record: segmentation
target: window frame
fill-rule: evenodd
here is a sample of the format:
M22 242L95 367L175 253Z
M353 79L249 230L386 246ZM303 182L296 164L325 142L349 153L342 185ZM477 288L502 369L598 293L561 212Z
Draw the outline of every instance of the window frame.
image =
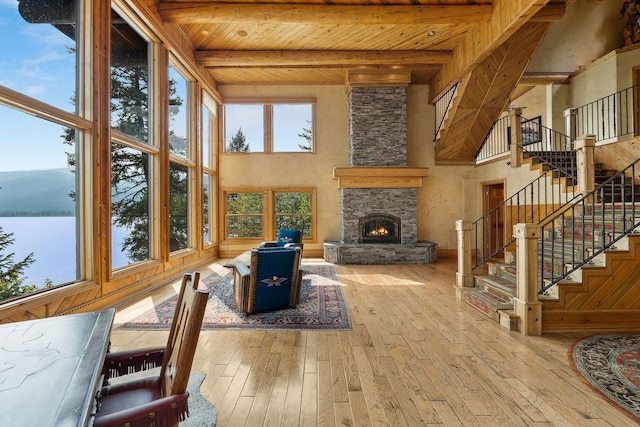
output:
M227 155L288 154L315 154L316 150L316 108L317 102L315 98L299 97L301 98L225 98L220 110L220 122L219 126L221 133L219 152ZM310 124L312 135L311 150L283 151L274 151L273 105L293 105L298 104L310 105L311 109L311 124ZM262 105L263 109L263 141L262 151L248 152L239 152L227 151L226 130L226 105L240 105L242 104L248 104Z
M285 192L289 193L294 192L311 194L311 210L310 214L311 232L311 236L307 237L303 236L304 243L312 243L316 241L317 205L316 201L317 193L316 187L281 187L259 188L245 188L225 188L220 190L220 201L221 211L219 229L222 231L221 236L221 241L228 244L233 243L258 243L264 241L271 241L276 240L275 220L276 216L275 207L275 202L276 194ZM262 236L258 237L229 237L227 231L226 223L227 213L227 195L231 193L262 193L263 206L262 217Z

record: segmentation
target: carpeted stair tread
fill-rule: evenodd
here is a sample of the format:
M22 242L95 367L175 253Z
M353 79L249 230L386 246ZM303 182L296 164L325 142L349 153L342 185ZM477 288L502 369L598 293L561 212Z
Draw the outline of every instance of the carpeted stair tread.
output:
M495 289L497 294L504 294L505 298L510 298L513 296L517 286L515 280L508 278L496 275L481 275L476 277L477 287L482 290L486 290L487 288L491 288Z
M499 323L499 314L498 310L504 310L513 309L513 303L507 303L488 292L475 288L467 288L462 294L462 300L478 310L495 321Z
M517 269L515 265L513 264L499 264L501 265L497 266L498 274L502 277L509 280L513 281L515 283L517 280Z

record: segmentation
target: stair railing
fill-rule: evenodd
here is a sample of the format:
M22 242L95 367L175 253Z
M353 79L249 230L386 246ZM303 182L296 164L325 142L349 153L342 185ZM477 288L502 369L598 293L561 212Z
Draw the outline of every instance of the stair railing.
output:
M550 169L500 204L471 223L471 232L472 246L475 250L472 259L472 270L477 268L515 243L512 231L515 224L522 223L539 223L555 213L562 207L578 196L573 186L567 186L564 180L557 180L557 170ZM498 223L503 223L503 227L495 227Z
M564 205L578 196L574 188L577 178L576 155L572 150L570 137L540 124L540 118L528 119L523 118L514 122L520 124L520 128L523 152L543 163L549 165L550 169L500 204L487 212L481 217L471 223L474 252L472 270L477 268L515 243L512 231L514 225L520 222L537 224L555 213ZM504 116L495 122L485 138L476 158L478 162L510 151L512 117ZM504 224L498 228L496 224Z
M476 162L478 163L493 157L508 153L510 150L510 116L505 116L495 121L487 134L480 148L476 154Z
M599 99L574 109L576 115L575 120L576 131L577 135L595 135L597 142L631 134L637 131L636 115L635 111L637 99L636 96L640 86L636 85Z
M574 180L574 184L577 177L577 169L575 153L572 148L572 141L569 136L542 125L534 119L531 119L522 121L523 133L523 151L527 153L531 157L533 157L557 170L565 177Z
M539 263L539 294L546 294L552 286L569 277L574 272L585 265L593 262L594 258L606 250L612 248L621 238L636 231L640 223L640 202L636 202L636 198L639 194L637 173L640 172L640 158L627 167L576 200L556 214L546 219L540 225L541 230L538 249Z

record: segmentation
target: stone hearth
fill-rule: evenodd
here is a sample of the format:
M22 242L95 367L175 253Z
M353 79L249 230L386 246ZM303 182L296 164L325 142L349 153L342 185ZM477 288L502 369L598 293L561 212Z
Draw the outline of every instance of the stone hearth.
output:
M406 86L384 86L380 87L351 87L349 95L350 111L350 168L335 168L333 177L338 180L341 193L341 241L324 243L324 257L326 261L338 264L377 264L428 263L436 261L435 242L417 242L417 188L422 185L422 179L429 174L426 168L408 168L406 162ZM362 243L363 219L371 215L397 219L398 239L392 242L383 240L379 243Z

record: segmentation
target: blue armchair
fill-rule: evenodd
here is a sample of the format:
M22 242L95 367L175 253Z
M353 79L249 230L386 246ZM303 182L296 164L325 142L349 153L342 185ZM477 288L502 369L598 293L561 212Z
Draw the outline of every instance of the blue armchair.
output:
M295 246L303 248L302 237L302 231L295 229L280 229L277 240L275 241L262 242L259 247L261 248L270 247L284 247Z
M247 314L290 307L294 307L298 303L300 294L302 272L299 270L301 251L300 247L284 247L280 248L252 248L249 265L240 264L235 265L236 271L234 278L234 300L239 311Z

